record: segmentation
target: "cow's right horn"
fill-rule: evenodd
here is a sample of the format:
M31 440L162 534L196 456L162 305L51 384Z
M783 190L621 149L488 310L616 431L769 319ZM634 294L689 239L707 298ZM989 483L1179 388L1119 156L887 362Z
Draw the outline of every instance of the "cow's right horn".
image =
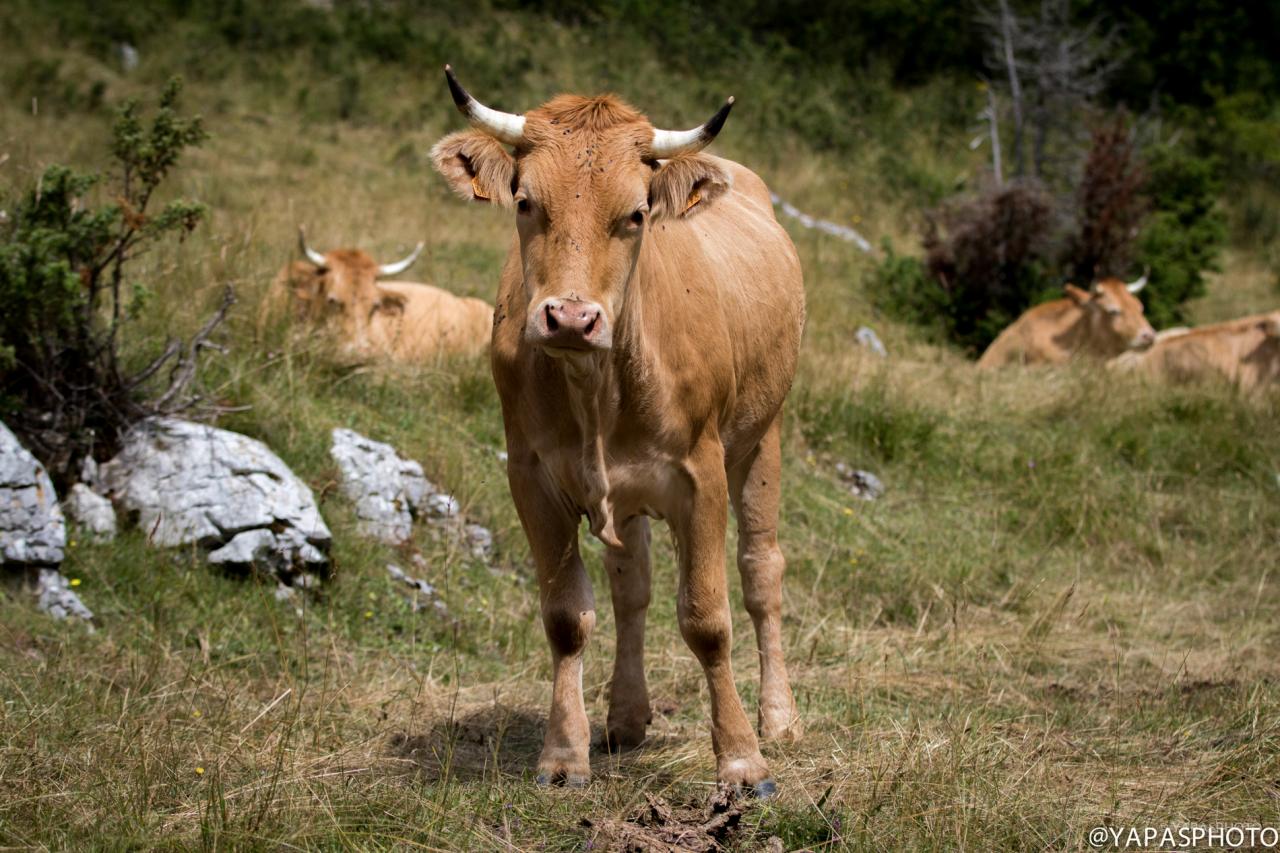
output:
M468 119L472 126L509 145L517 145L521 143L524 135L525 116L493 110L479 102L466 91L458 81L450 65L446 64L444 69L452 96L458 108Z
M391 263L379 265L378 276L387 276L399 274L409 268L416 260L422 251L425 245L423 242L419 242L411 253L401 260Z
M654 128L653 137L648 149L648 155L655 159L667 159L683 154L696 153L709 145L719 133L724 124L735 101L734 97L730 96L722 107L705 123L689 130L676 131Z
M1139 292L1147 285L1149 269L1144 267L1144 273L1140 278L1132 282L1126 283L1126 288L1130 293L1135 294Z
M301 225L298 226L299 246L303 254L309 261L317 266L322 268L326 266L325 256L311 248L306 241L305 228Z

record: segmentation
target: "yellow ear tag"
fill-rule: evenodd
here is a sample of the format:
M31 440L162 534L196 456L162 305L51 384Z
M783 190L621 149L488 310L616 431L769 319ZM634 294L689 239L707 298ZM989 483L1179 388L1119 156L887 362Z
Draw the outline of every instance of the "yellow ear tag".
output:
M702 196L700 191L695 191L690 197L682 213L682 214L687 212L702 200Z
M473 176L471 183L471 187L475 198L481 200L490 200L490 196L488 195L482 190L478 181L478 176Z

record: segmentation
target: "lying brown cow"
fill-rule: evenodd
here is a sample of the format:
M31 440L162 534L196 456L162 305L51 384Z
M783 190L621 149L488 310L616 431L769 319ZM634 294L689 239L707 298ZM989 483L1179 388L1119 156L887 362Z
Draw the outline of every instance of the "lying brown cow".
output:
M1095 283L1089 293L1069 283L1065 288L1067 298L1048 302L1029 309L995 339L977 363L979 368L991 368L1014 364L1062 364L1077 356L1110 359L1130 349L1149 347L1155 341L1155 332L1145 318L1142 303L1134 296L1148 283L1145 276L1127 284L1117 279L1108 279Z
M769 738L799 731L782 651L781 594L784 559L777 538L780 486L780 412L795 372L804 317L804 296L798 254L775 219L767 188L755 174L737 163L701 154L723 126L733 99L698 129L677 132L655 129L643 115L614 97L560 96L522 116L497 112L472 99L445 68L454 100L476 129L448 135L433 148L434 164L460 196L515 209L516 237L501 277L492 345L492 369L501 400L507 440L509 485L537 567L542 617L553 658L552 702L537 779L582 784L589 778L589 728L582 691L582 656L596 622L593 591L578 548L579 519L586 514L593 534L603 542L618 635L605 740L612 746L640 743L651 718L643 661L645 615L650 599L649 518L665 519L674 532L679 554L678 619L682 635L704 669L710 695L712 740L719 780L770 794L775 788L735 686L725 552L728 508L732 502L739 530L738 564L747 609L754 623L761 662L760 735Z
M378 265L367 253L353 248L320 253L308 246L300 228L299 247L306 260L293 262L280 271L263 304L260 323L286 309L292 321L325 328L341 339L344 351L361 356L386 356L401 361L420 361L444 354L477 354L486 348L492 327L493 309L482 300L456 296L440 288L418 283L376 280L404 272L421 253L422 243L408 257L391 264Z
M1112 367L1174 382L1225 380L1236 385L1246 392L1252 392L1280 380L1280 311L1189 329L1168 334L1162 333L1154 345L1146 352L1126 354L1112 361Z

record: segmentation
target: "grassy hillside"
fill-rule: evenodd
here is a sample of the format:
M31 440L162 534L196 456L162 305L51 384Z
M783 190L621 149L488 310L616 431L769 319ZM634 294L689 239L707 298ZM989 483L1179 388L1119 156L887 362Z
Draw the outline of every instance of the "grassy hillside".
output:
M436 67L449 58L479 96L514 109L564 89L616 89L668 126L696 123L731 90L740 102L715 150L746 162L803 210L856 225L872 238L911 236L919 209L972 174L967 127L978 100L970 85L939 80L907 92L863 79L866 103L827 103L856 143L811 145L786 107L788 81L756 53L703 79L661 61L661 49L509 11L460 22L439 11L440 38L403 65L349 57L331 69L310 50L270 54L201 44L207 33L193 25L155 32L140 44L141 66L126 75L107 43L62 38L58 22L26 11L5 20L0 58L0 197L29 185L48 162L103 165L109 103L185 71L188 105L205 115L213 139L185 163L172 190L208 203L212 217L188 240L143 258L135 271L157 294L131 340L193 329L226 281L241 297L210 379L222 399L252 407L221 424L263 439L311 484L336 535L333 581L296 613L255 580L216 576L192 552L152 550L136 530L109 547L76 543L64 568L102 624L96 634L46 620L18 595L0 599L0 844L15 846L581 849L593 833L578 821L630 815L651 794L682 804L705 801L713 774L703 676L676 629L672 544L657 527L647 670L659 713L644 748L618 756L593 754L595 781L584 791L538 790L531 783L551 676L526 549L495 452L503 442L496 397L482 361L453 361L396 370L346 367L326 360L324 343L256 329L257 302L305 223L317 246L358 245L385 259L427 240L415 277L491 299L511 226L505 214L457 203L425 163L430 143L459 124ZM962 356L874 316L866 288L869 261L850 246L787 223L804 263L810 320L786 426L783 543L789 562L784 605L787 655L807 733L798 744L765 747L783 794L748 812L734 845L752 850L776 834L788 848L1077 848L1095 824L1276 824L1280 753L1276 557L1280 539L1280 398L1245 399L1223 388L1151 389L1092 367L979 375ZM488 568L422 529L413 548L398 552L359 539L327 451L331 428L344 425L397 445L495 531L501 557ZM1240 245L1195 311L1206 322L1275 306L1274 278L1257 246ZM457 624L413 611L384 568L420 551ZM614 624L606 604L585 665L588 714L603 723ZM735 663L747 704L756 696L755 651L735 578ZM837 459L876 471L890 491L876 504L851 499L832 471ZM865 357L852 340L864 322L882 333L892 357ZM598 545L586 539L587 565L605 606Z

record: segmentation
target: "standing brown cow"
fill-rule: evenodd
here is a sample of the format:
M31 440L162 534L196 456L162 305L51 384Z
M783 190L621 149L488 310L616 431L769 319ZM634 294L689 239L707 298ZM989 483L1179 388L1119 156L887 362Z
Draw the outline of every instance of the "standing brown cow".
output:
M754 623L761 662L760 735L798 734L798 721L782 654L781 593L784 560L777 538L780 485L780 412L795 372L804 317L803 284L795 247L774 217L767 189L757 175L736 163L699 153L723 127L732 99L706 124L686 132L656 130L642 114L613 97L561 96L521 116L491 110L469 96L445 67L454 100L475 128L445 137L432 150L435 166L462 197L516 208L516 234L501 277L491 351L506 431L510 488L537 566L542 617L553 660L552 704L537 779L583 785L589 777L589 729L582 692L582 655L596 622L592 588L578 549L579 519L586 514L593 534L603 542L618 634L606 734L611 746L640 743L651 716L643 663L645 613L650 600L649 517L668 521L679 550L678 617L682 635L703 667L710 693L712 738L719 780L769 795L775 789L734 683L725 548L728 506L733 503L739 530L738 564L747 608Z
M1065 287L1067 298L1052 301L1031 308L1000 333L978 361L978 368L1002 367L1007 365L1063 364L1080 355L1102 360L1110 359L1130 349L1144 349L1155 341L1155 331L1145 318L1142 304L1135 296L1147 283L1146 275L1129 284L1114 278L1096 282L1088 292L1070 284Z

